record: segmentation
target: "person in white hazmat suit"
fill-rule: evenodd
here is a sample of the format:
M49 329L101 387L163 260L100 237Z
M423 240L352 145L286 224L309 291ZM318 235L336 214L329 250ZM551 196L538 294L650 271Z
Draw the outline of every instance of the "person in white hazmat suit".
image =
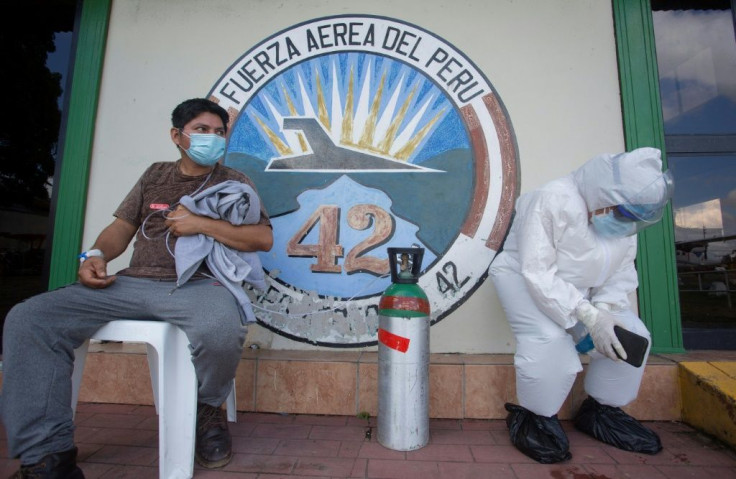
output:
M614 414L614 422L625 423L624 429L635 432L639 439L619 437L619 423L606 432L584 430L598 439L626 450L654 454L662 448L656 434L619 409L636 399L645 367L637 368L621 360L626 354L614 332L615 324L649 339L650 335L640 318L631 310L630 295L639 286L634 263L636 252L636 232L658 221L674 189L670 172L663 173L659 149L641 148L628 153L597 155L575 171L521 196L517 201L514 219L502 251L496 257L489 270L517 343L515 358L517 396L521 407L509 404L509 425L513 415L525 414L531 418L525 428L539 429L553 454L537 456L525 446L514 444L522 451L541 462L556 462L571 458L567 438L556 417L582 367L570 330L580 321L591 335L595 349L590 353L590 362L583 386L588 395L575 422L577 427L581 415Z

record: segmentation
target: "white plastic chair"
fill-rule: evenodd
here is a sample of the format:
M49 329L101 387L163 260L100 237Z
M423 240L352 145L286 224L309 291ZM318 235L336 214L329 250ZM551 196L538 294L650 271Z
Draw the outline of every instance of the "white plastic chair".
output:
M189 342L184 332L178 327L162 321L114 320L99 329L90 339L133 342L145 342L147 346L147 355L151 377L154 402L159 418L159 477L163 479L176 478L191 478L193 474L197 401L197 381L189 347ZM72 379L72 408L75 412L89 343L88 340L75 351L75 361ZM236 408L235 385L233 380L233 387L226 403L228 421L236 422Z

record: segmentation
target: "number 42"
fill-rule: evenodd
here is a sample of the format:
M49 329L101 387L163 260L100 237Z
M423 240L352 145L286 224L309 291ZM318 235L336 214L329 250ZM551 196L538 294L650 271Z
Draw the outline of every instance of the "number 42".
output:
M336 259L343 256L345 250L338 242L340 208L336 205L321 205L294 234L287 244L287 255L292 256L317 258L316 264L309 265L312 272L341 273L342 269ZM381 275L389 273L389 260L363 254L388 241L394 229L394 221L392 216L379 206L368 204L358 204L348 210L347 222L350 227L357 230L364 230L373 225L373 231L371 235L351 249L345 258L344 266L347 273L363 271ZM319 225L319 235L318 244L303 244L304 239L316 225Z

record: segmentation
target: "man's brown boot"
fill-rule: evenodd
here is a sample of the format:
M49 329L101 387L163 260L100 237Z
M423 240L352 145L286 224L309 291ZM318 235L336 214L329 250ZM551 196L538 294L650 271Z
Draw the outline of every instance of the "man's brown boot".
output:
M196 439L195 456L197 463L206 468L218 468L227 465L232 457L232 448L231 437L228 428L225 411L218 407L211 406L203 403L198 403L196 427Z

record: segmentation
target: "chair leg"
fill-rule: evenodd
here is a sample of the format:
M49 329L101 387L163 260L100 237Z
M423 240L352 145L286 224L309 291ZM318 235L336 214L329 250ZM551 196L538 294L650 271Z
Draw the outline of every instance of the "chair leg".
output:
M159 371L163 371L166 364L166 373L158 378L159 392L159 468L161 478L169 478L192 477L194 460L197 396L197 378L190 358L189 343L185 333L173 325L166 341L165 351L159 351Z
M75 357L74 362L74 367L72 375L72 398L71 405L73 413L75 416L79 395L79 390L80 388L89 345L89 340L87 340L78 348L74 352Z
M159 390L159 376L160 372L159 367L159 354L155 347L148 343L146 344L147 350L147 359L149 367L153 396L154 405L156 413L159 414L159 398L158 394Z

